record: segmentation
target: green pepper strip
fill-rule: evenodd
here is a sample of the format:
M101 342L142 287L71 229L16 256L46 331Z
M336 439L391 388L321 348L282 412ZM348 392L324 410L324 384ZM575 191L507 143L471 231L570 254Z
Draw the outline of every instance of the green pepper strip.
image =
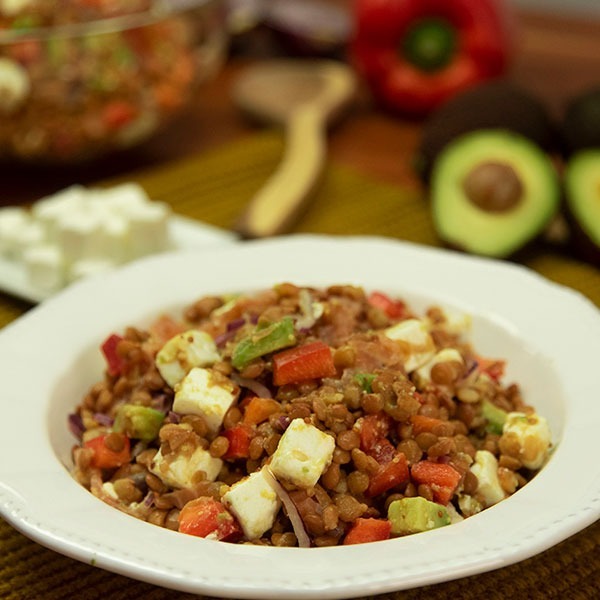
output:
M355 381L357 381L361 387L364 392L368 393L372 393L372 383L376 377L376 374L362 373L357 373L354 377Z
M282 320L262 328L258 326L251 335L241 340L234 349L232 357L232 365L237 369L241 369L254 359L283 348L293 346L296 342L293 319L286 317Z

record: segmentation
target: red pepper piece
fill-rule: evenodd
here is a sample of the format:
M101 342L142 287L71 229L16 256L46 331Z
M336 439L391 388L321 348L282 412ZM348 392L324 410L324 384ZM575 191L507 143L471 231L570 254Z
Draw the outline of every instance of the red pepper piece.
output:
M378 441L387 437L390 429L391 419L387 414L382 412L377 414L372 414L364 416L360 422L360 448L365 452L370 452Z
M229 459L234 459L249 458L249 449L253 434L252 428L242 423L240 423L224 431L222 435L226 437L229 443L228 449L222 458Z
M241 536L241 529L234 517L230 514L222 503L210 497L200 497L186 503L183 507L178 518L179 525L177 529L181 532L200 537L210 537L217 540L233 541Z
M267 398L253 397L246 403L243 420L244 424L249 425L256 425L268 419L270 415L281 409L280 404L275 400Z
M100 435L89 440L84 443L84 447L92 449L94 452L91 462L92 466L97 468L106 469L116 468L128 463L131 459L130 445L130 441L128 437L122 434L111 433ZM106 445L106 440L109 435L112 436L120 436L122 442L122 446L118 451Z
M511 49L510 8L499 0L365 0L356 0L354 7L355 34L350 46L351 60L367 82L375 98L385 107L401 114L412 116L425 116L457 92L484 80L501 75L508 67Z
M290 383L296 383L307 380L334 376L336 372L330 347L321 341L317 341L280 352L273 356L273 383L278 386Z
M343 544L347 545L371 542L379 541L389 539L391 534L391 522L386 519L364 518L357 518L353 523L344 539Z
M375 497L405 482L409 479L409 470L407 460L404 453L394 452L388 462L381 464L378 470L370 476L369 485L365 494L370 497Z
M503 377L505 369L506 364L504 360L490 359L481 357L477 357L478 368L480 372L487 374L492 379L497 382Z
M425 460L414 464L410 470L411 478L418 484L426 484L430 486L433 492L435 502L445 505L451 500L461 479L461 474L448 464L440 463L436 463Z
M414 436L418 435L425 432L433 433L436 428L440 426L443 426L445 422L440 419L435 418L422 415L412 415L410 419L412 426L412 431Z
M107 104L102 111L102 120L109 130L117 130L129 123L138 115L138 109L128 102L116 100Z
M117 352L117 347L119 343L123 338L117 334L112 334L101 344L101 350L107 363L107 370L109 375L113 376L117 376L121 374L123 369L124 363L122 359Z
M405 303L399 300L394 300L385 294L375 291L368 296L368 303L375 307L380 308L390 319L402 319L406 314L406 307Z

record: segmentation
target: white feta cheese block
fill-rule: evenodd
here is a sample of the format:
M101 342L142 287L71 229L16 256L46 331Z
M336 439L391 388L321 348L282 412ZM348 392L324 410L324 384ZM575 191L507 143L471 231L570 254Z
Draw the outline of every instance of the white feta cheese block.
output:
M404 351L406 356L404 363L404 367L407 373L411 372L427 363L435 354L435 345L432 338L429 333L427 325L424 321L417 319L407 319L396 324L386 330L385 335L389 338L398 342L402 345Z
M22 231L31 223L31 219L27 210L22 207L2 207L0 210L0 253L10 258L14 258L18 252L19 240Z
M509 436L518 441L519 447L519 459L526 468L533 469L537 469L541 468L548 457L551 441L551 434L549 426L546 419L534 413L529 415L519 412L509 412L503 427L503 436Z
M138 207L142 207L152 202L142 186L134 182L127 182L107 188L91 188L89 192L91 201L101 203L112 211L117 214L125 215L129 211L135 210Z
M101 218L102 223L101 227L102 237L102 252L105 257L115 263L120 264L128 261L131 255L130 248L131 229L130 224L127 219L120 215L112 213L107 213Z
M431 381L431 372L433 367L437 364L447 362L457 362L463 364L464 362L462 356L458 350L453 348L444 348L436 353L431 360L415 371L415 380L418 388L421 389L425 388Z
M233 485L222 497L223 502L235 516L240 524L245 535L250 541L259 538L273 526L276 517L281 507L281 503L277 495L266 479L262 470L251 474Z
M12 239L12 250L13 258L20 260L25 250L31 247L42 245L45 241L45 236L43 227L32 219L20 228L13 230Z
M31 89L31 83L26 69L17 62L5 57L0 57L0 114L9 115L13 113L21 107L30 95Z
M155 362L158 370L165 381L172 388L185 377L190 370L195 367L208 367L221 359L214 340L208 333L196 330L190 330L185 332L178 334L165 343L156 356Z
M60 217L56 224L56 237L57 243L63 253L66 262L68 263L87 258L97 258L102 257L102 243L103 239L101 214L84 208L66 214Z
M168 226L171 210L168 204L154 201L154 202L132 207L126 211L125 215L129 222L131 230L130 243L130 252L132 258L138 257L162 251L168 248L170 243Z
M56 237L57 223L63 218L75 211L79 211L85 206L86 194L86 189L80 185L73 185L56 193L41 199L34 203L31 208L31 214L33 219L44 227L46 239L51 242L55 243Z
M175 395L172 409L179 414L192 414L202 416L211 432L216 433L222 425L223 419L227 411L239 396L239 388L223 375L218 376L214 371L199 367L194 367L189 372L180 382L175 385Z
M284 479L302 488L309 488L315 485L322 474L331 462L335 445L335 439L330 435L323 432L313 425L305 422L301 417L292 421L282 436L269 466L272 472L276 477Z
M471 472L478 478L478 485L476 495L483 500L486 508L495 504L505 498L506 494L502 488L498 476L498 462L495 456L490 452L486 450L477 450L475 457L475 462L470 468Z
M222 460L211 456L210 452L201 448L197 448L190 456L176 455L163 456L160 448L155 456L150 467L150 471L158 477L168 486L179 488L188 488L193 486L193 477L199 471L203 471L206 475L207 480L214 481L217 477L223 464Z
M32 287L43 292L51 292L62 288L65 283L65 268L62 254L56 246L50 245L33 246L23 252L22 262L26 277Z

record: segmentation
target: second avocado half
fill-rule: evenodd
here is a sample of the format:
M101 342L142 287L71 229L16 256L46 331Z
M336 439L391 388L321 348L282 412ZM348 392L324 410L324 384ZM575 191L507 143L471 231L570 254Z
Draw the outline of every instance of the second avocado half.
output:
M431 196L434 225L441 239L452 247L476 254L498 258L510 257L542 232L560 208L560 185L558 175L550 158L539 146L520 134L500 129L486 129L476 131L457 137L440 153L433 170L431 180Z

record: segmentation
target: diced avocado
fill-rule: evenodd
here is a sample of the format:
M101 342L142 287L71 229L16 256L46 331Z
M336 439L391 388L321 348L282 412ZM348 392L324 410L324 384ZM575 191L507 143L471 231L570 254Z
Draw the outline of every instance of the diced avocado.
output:
M294 323L290 317L284 317L282 320L265 326L261 324L257 325L253 333L239 342L234 349L232 356L232 365L237 369L241 369L256 358L283 348L294 345L296 341Z
M418 173L425 182L429 181L433 166L437 158L448 144L461 135L475 130L492 129L517 133L532 141L544 150L551 152L557 149L559 145L558 127L543 102L530 92L507 80L498 79L473 86L456 95L445 103L429 117L424 126L415 166Z
M596 265L600 265L600 141L597 149L582 150L571 156L566 165L564 179L566 212L571 228L571 241L574 249L581 257Z
M128 437L145 441L150 441L156 438L164 420L165 416L162 412L149 407L139 405L125 404L119 408L114 421L113 430L121 433L125 433Z
M444 526L450 524L451 520L447 509L442 505L427 500L421 497L411 497L393 501L389 506L388 511L388 519L392 525L391 534L398 536L421 532Z
M506 421L507 412L493 404L490 400L485 399L482 403L482 415L487 421L486 430L491 433L501 435L505 421Z
M571 99L566 108L562 123L562 135L565 154L569 157L581 150L591 148L600 148L600 85L595 85L593 88L587 89Z
M549 157L537 146L521 135L493 130L481 130L461 136L448 145L436 162L432 176L431 196L434 225L440 238L450 246L475 254L499 258L509 257L539 235L559 210L560 188L558 175Z

